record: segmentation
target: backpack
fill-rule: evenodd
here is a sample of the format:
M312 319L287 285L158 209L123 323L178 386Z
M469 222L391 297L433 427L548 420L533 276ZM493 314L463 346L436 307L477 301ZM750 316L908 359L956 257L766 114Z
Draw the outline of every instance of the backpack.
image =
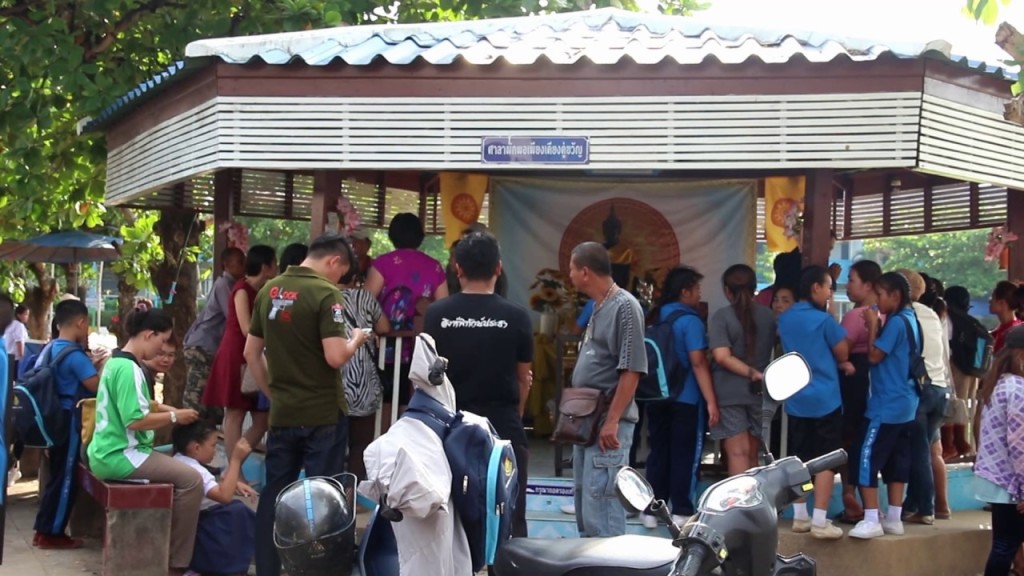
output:
M65 418L56 380L56 371L61 362L70 354L81 349L77 346L69 345L64 347L56 357L52 357L52 347L47 347L41 354L42 363L26 371L22 378L18 379L14 387L11 414L18 436L27 447L48 448L62 445L69 440L69 424Z
M991 367L994 354L994 339L987 329L976 319L965 312L951 308L947 311L953 327L953 334L950 343L952 362L962 373L976 377L984 377Z
M411 289L406 286L396 286L387 292L380 301L383 313L391 323L393 331L403 331L412 330L415 313L415 298Z
M511 526L518 490L525 487L518 487L517 464L510 442L500 439L487 419L472 413L460 411L453 413L440 402L417 388L413 393L404 416L421 421L437 434L442 441L452 474L452 495L454 507L459 516L468 541L474 574L493 562L498 546L511 538Z
M645 330L644 339L648 362L647 374L640 377L634 399L639 402L655 402L671 400L677 397L685 384L688 373L686 368L675 353L673 330L676 321L686 315L694 315L690 312L683 309L672 314L665 320L654 323Z
M898 314L905 325L907 335L909 354L909 371L908 378L914 382L916 391L920 394L932 383L930 376L928 375L923 354L923 334L921 338L921 346L917 345L916 339L910 322L904 314ZM915 323L917 324L918 334L921 334L922 329L920 324L915 315Z

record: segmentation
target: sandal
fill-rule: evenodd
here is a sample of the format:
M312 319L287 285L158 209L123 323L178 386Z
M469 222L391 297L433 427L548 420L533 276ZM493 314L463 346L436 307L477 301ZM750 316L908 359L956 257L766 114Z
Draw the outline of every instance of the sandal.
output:
M939 513L941 512L936 512L934 515L935 519L942 520L950 520L952 515L951 516L951 512Z

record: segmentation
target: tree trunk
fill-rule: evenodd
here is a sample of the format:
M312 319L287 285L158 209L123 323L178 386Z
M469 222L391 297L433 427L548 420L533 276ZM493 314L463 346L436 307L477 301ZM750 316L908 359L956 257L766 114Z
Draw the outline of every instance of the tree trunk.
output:
M49 340L51 335L50 320L52 304L58 294L58 287L56 281L47 271L44 265L40 263L31 263L29 267L36 279L37 285L29 289L25 299L25 304L30 312L28 327L30 339Z
M195 212L178 209L163 209L156 227L164 253L164 260L155 269L153 275L154 284L162 300L166 303L165 308L174 320L174 340L179 343L179 351L185 334L196 317L198 277L195 266L188 261L187 248L199 246L199 240L204 224L198 220ZM178 354L173 367L164 377L163 402L173 406L181 406L185 379L185 367L182 354Z
M127 335L123 328L123 321L126 316L133 308L135 304L135 299L139 290L118 275L118 304L117 321L112 323L111 329L117 339L118 346L121 347L127 342Z

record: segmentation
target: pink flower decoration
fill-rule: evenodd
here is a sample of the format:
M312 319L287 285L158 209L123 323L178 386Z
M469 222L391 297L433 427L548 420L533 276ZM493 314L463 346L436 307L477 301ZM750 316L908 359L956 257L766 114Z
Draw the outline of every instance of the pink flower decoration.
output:
M998 260L1002 252L1008 243L1018 240L1018 235L1012 232L1007 230L1005 226L997 226L990 231L985 251L985 261L991 261Z
M358 211L345 195L343 194L339 196L337 204L337 209L342 220L340 233L346 236L350 236L359 226L361 222L361 218Z
M230 221L223 224L219 227L219 232L225 232L227 236L229 247L236 247L244 252L248 252L249 244L249 236L247 228L241 223L234 221Z

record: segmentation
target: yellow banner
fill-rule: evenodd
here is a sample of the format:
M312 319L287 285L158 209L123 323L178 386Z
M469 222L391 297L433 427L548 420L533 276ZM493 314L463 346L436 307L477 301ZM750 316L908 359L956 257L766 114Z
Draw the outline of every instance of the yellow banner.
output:
M445 244L449 248L470 225L478 221L480 215L484 197L488 187L488 176L483 174L442 172L440 176L440 189L442 216L442 222L445 228Z
M769 177L764 179L765 205L765 232L768 252L788 252L799 247L801 219L805 189L805 177L800 176L792 177Z

